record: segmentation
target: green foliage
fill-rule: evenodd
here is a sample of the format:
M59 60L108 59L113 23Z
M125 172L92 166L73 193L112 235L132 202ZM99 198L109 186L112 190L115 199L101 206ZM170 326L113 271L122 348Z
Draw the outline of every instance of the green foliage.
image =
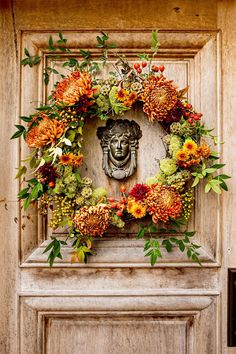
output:
M55 259L57 258L62 259L61 250L61 246L63 245L67 245L67 242L62 240L57 240L56 238L52 238L53 241L49 243L49 244L45 249L43 253L50 251L49 255L48 256L48 261L50 265L50 267L52 267Z
M19 126L18 124L14 126L18 129L17 130L12 136L11 139L19 138L19 137L23 135L24 139L26 136L26 130L24 126L20 125Z
M35 65L39 64L41 60L41 57L37 55L32 56L27 49L28 48L24 48L24 52L26 56L26 57L21 60L21 65L25 66L30 65L28 66L33 67Z
M152 41L151 48L154 53L153 52L153 57L156 54L160 46L160 43L158 37L158 31L156 30L154 31L152 31Z
M171 252L176 247L182 252L186 252L188 258L190 258L195 262L201 264L198 256L199 256L198 250L200 246L192 242L191 238L195 235L196 231L185 231L181 236L181 234L177 237L169 236L172 234L176 234L180 232L175 229L159 228L159 230L155 224L151 224L147 226L140 224L140 228L137 234L137 239L145 238L146 235L150 237L146 240L144 247L145 255L146 256L150 257L150 262L152 266L155 265L159 258L162 258L162 253L161 248L164 248L167 252ZM158 235L164 237L164 238L161 242L152 236L153 233L158 233ZM184 220L180 219L175 221L177 228L184 224Z
M222 189L226 191L228 190L227 184L226 184L225 180L230 178L230 176L223 174L221 174L216 176L212 175L218 170L225 166L225 164L214 164L208 167L207 167L205 163L203 163L202 166L197 169L197 171L192 173L192 174L195 178L192 185L192 188L198 185L199 181L203 179L207 179L207 182L205 186L205 193L207 193L211 190L218 194L221 194L222 190Z

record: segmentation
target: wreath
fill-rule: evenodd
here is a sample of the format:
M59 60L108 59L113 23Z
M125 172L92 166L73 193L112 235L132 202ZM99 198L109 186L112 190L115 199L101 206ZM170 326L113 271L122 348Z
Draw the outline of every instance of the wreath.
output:
M48 261L52 267L55 257L62 258L61 247L69 242L74 248L72 262L87 262L88 256L93 254L92 246L95 239L107 232L110 226L122 228L131 220L139 223L138 239L145 238L145 255L149 257L153 266L162 255L161 247L170 252L175 246L182 252L186 252L188 258L200 263L198 250L200 246L192 241L196 231L187 231L187 225L194 203L194 191L199 182L205 181L205 193L211 191L220 194L222 190L227 190L226 180L231 177L216 172L225 165L214 161L220 158L219 154L213 150L207 139L217 145L217 139L202 121L202 113L196 112L185 96L187 89L178 90L173 81L166 78L164 65L156 65L153 61L159 47L157 31L152 31L151 54L137 54L137 62L131 65L123 54L116 53L115 44L110 43L108 34L102 32L97 38L97 47L101 49L101 56L97 62L92 60L90 51L80 49L81 59L63 56L62 68L70 70L67 76L60 74L53 65L44 69L44 83L48 84L51 73L61 75L61 79L54 86L47 103L36 108L36 112L27 117L20 117L27 125L16 125L17 131L11 138L23 137L31 152L26 160L34 171L34 178L23 177L23 183L27 185L19 192L18 198L23 201L24 210L36 202L41 215L51 214L49 224L50 228L67 227L68 236L64 241L54 236L44 251L48 253ZM126 111L131 110L135 106L142 109L150 123L150 130L153 124L161 124L166 133L163 139L166 149L166 155L159 163L159 171L148 179L135 184L130 190L126 190L125 179L121 184L119 197L112 197L104 187L94 185L89 176L81 176L80 169L83 162L83 126L91 119L105 120L122 118ZM67 45L67 39L59 32L59 39L55 42L51 36L48 42L50 51L70 52ZM106 79L99 79L98 75L106 64L111 50L118 60L113 65L114 69ZM25 47L25 58L20 62L25 66L37 65L42 59L38 56L31 56ZM17 174L19 178L27 173L27 166L21 165ZM161 240L153 236L158 233L162 236ZM140 220L150 220L140 225Z

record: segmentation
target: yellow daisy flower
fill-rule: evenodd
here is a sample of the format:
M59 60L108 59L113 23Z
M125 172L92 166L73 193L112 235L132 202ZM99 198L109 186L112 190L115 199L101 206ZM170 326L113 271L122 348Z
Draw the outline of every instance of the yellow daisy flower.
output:
M186 140L183 146L183 150L187 152L188 154L193 155L197 152L198 148L198 146L193 140L189 139L187 140Z

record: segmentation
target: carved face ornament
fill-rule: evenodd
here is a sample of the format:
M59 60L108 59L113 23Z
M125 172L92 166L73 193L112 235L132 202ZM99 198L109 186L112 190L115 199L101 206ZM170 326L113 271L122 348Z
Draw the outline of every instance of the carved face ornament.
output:
M110 177L120 180L132 175L133 174L137 164L137 155L138 141L141 137L142 133L139 126L135 121L123 120L119 119L115 120L109 119L107 122L106 127L99 127L97 131L97 137L101 140L101 144L103 151L103 168L106 174Z

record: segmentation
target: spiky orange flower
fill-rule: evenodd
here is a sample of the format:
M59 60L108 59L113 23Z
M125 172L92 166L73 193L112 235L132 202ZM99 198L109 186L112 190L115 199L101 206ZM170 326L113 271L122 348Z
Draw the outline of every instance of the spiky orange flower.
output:
M93 92L91 88L91 78L89 74L87 73L82 73L78 71L75 71L58 83L56 89L54 93L54 98L58 104L69 105L73 105L79 101L79 100L82 96L87 97L92 97Z
M148 213L153 216L152 217L153 222L156 223L160 220L166 222L171 218L175 219L180 216L181 212L182 204L181 199L179 195L174 187L161 185L157 183L151 186L151 190L149 191L146 199L147 209Z
M180 161L184 161L188 160L189 156L187 152L183 150L179 150L176 154L176 159Z
M161 76L161 77L150 76L144 83L144 89L142 94L141 99L144 103L143 111L148 115L148 118L151 122L156 121L164 121L167 116L169 111L174 107L177 101L177 92L176 88L172 85L172 81L168 81L165 77Z
M60 164L65 165L72 165L77 167L81 165L83 161L83 156L82 154L78 155L72 154L74 153L70 153L68 154L64 154L60 156Z
M98 204L100 205L92 206L86 206L81 208L76 214L74 218L74 222L81 233L82 235L101 236L102 236L105 231L106 231L110 224L111 218L110 207L104 204Z
M48 118L45 114L41 114L42 119L37 126L31 128L27 134L26 141L29 147L41 148L42 147L49 144L54 144L58 138L60 138L64 131L64 127L63 123L55 119L52 119Z

